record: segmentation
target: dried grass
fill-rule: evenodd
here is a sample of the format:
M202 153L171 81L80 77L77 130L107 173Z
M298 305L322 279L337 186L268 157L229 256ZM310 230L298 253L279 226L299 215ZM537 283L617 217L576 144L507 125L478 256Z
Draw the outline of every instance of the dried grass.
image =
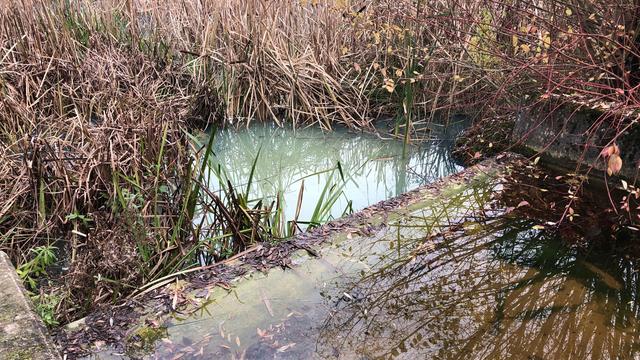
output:
M94 304L126 293L159 271L153 265L165 263L173 252L167 243L169 232L179 215L184 191L180 182L187 173L189 161L184 131L187 121L195 120L194 105L199 91L197 85L176 66L160 63L143 52L124 45L105 34L93 34L83 46L59 23L54 11L30 12L16 9L1 15L0 86L0 190L0 249L7 251L18 266L29 258L31 247L53 245L60 249L60 257L69 269L60 280L47 286L64 288L64 299L59 306L59 315L64 318L81 314ZM172 190L157 196L158 186L166 186ZM87 222L69 219L72 214L81 215ZM147 255L141 255L141 247L147 247Z
M482 115L511 113L544 95L587 95L618 104L625 111L637 110L636 79L607 66L613 57L624 71L624 61L638 58L636 42L608 58L602 52L608 42L597 34L589 38L589 10L608 12L593 32L618 31L618 14L628 13L632 5L621 0L611 7L603 0L587 6L580 3L431 0L297 1L97 0L62 1L0 0L0 235L0 249L8 251L17 265L27 260L30 248L50 244L63 248L70 268L60 282L49 284L64 294L57 314L66 321L82 314L95 304L127 294L176 266L176 260L190 254L194 243L191 226L194 181L193 158L197 158L186 134L190 126L221 125L244 126L255 120L302 125L317 124L328 130L337 124L368 130L374 118L395 116L407 142L410 131L417 132L438 112L464 112ZM236 205L215 223L223 228L233 228L240 243L246 240L232 222L252 224L252 219L233 220L247 210ZM541 54L526 54L521 45L542 46ZM573 9L573 16L549 18L548 14L562 14L567 6ZM600 72L607 73L602 81L584 81ZM545 31L553 33L553 42L545 47ZM612 126L627 130L628 121L622 120ZM210 208L224 212L224 204L218 202ZM76 216L92 218L88 224Z

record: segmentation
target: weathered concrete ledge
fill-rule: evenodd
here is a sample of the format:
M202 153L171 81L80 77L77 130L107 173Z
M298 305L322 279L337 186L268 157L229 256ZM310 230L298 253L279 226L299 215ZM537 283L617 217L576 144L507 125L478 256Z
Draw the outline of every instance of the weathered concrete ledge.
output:
M584 135L590 133L590 129L594 123L604 115L602 111L589 108L581 105L549 100L519 114L512 135L512 141L518 144L520 152L529 153L540 153L554 164L572 171L578 163L582 164L581 168L586 169L592 166L598 170L604 171L606 165L604 160L598 157L602 148L612 140L616 132L613 127L607 126L609 119L588 138ZM634 179L640 158L640 124L634 124L628 131L616 140L621 150L621 157L623 161L621 176Z
M33 310L33 306L27 295L17 274L7 255L0 250L0 360L49 360L61 359L55 345L51 340L43 324Z
M281 278L280 286L269 286L275 291L281 291L280 299L294 299L304 293L305 286L315 287L308 274L319 275L323 271L347 274L348 270L339 270L331 264L336 264L348 254L354 259L353 263L365 264L361 258L365 254L373 258L380 255L364 245L373 246L392 239L397 241L397 227L388 224L411 220L419 213L424 216L433 209L438 209L467 190L484 188L487 193L494 192L500 177L525 158L512 153L503 153L496 157L485 160L460 172L440 179L390 199L385 200L345 217L330 222L312 230L301 233L286 241L271 244L267 243L259 244L227 260L215 264L181 279L179 303L172 304L175 292L168 287L175 286L177 277L161 282L161 288L141 296L129 304L116 307L110 311L91 314L86 318L66 326L60 344L64 347L63 352L71 358L90 356L110 358L113 354L125 358L173 358L176 354L164 356L155 353L163 338L171 340L166 326L175 318L176 305L181 317L191 314L208 312L199 310L208 304L217 304L231 288L247 282L248 278L261 272L274 272L281 274L286 269L286 280ZM207 353L209 359L230 358L216 354ZM467 208L459 202L458 208L467 216ZM455 217L455 208L449 208L447 217ZM314 357L289 355L284 357L305 359ZM221 319L217 319L214 329L218 329ZM247 356L247 358L268 358L265 356ZM233 310L243 314L248 310L244 309ZM176 340L175 345L179 348L183 342ZM394 248L384 244L386 251ZM204 344L192 346L188 348L195 349ZM266 303L268 317L271 311ZM352 252L363 251L357 255Z

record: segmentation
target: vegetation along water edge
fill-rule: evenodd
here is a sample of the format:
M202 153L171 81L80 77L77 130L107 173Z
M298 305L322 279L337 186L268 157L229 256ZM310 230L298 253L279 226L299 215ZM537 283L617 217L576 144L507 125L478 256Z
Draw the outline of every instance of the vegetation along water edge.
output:
M332 218L331 207L342 200L350 175L341 162L315 171L332 174L315 202L304 201L304 181L296 207L314 208L311 218L286 217L280 195L256 199L251 192L259 148L246 183L236 185L214 160L217 130L240 129L259 122L297 129L312 126L327 132L341 128L403 143L403 159L416 147L437 137L436 130L463 116L473 123L457 140L456 155L467 165L529 144L530 162L522 161L522 175L547 192L533 194L527 186L513 187L515 211L546 209L535 213L543 230L570 233L579 244L603 231L579 232L574 224L596 217L609 238L635 239L640 228L640 193L636 184L640 158L636 143L640 110L640 5L630 0L604 1L369 0L179 1L0 0L0 249L8 254L44 322L53 330L157 289L181 276L198 272L262 246L285 241L302 232L320 227ZM538 173L547 152L570 152L572 162L559 173ZM390 125L383 129L376 126L382 118ZM521 177L512 184L527 183Z

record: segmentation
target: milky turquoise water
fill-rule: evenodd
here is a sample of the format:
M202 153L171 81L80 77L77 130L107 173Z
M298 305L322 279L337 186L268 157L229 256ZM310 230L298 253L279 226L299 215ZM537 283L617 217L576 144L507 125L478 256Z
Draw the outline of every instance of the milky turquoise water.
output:
M291 221L295 216L302 188L302 205L297 219L303 223L311 220L319 199L336 196L336 200L326 212L324 219L337 218L351 211L357 211L367 206L395 196L463 169L454 163L450 155L451 139L461 126L455 126L446 131L437 128L439 139L406 146L399 140L381 138L372 134L352 133L345 129L338 129L327 133L317 128L293 129L257 124L247 129L225 129L216 133L215 144L216 161L234 186L244 190L250 177L254 162L256 164L250 189L251 199L272 202L279 196L284 204L285 218Z

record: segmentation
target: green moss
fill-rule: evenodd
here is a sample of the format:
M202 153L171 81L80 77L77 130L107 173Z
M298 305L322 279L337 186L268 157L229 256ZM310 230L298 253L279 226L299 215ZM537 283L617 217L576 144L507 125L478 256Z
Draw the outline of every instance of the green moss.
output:
M10 302L4 302L1 304L2 311L0 311L0 324L7 324L13 322L16 313L19 311L16 306L15 306Z
M134 332L128 341L131 351L131 355L142 355L152 353L155 348L155 343L160 339L168 337L167 327L162 327L154 328L147 326L142 326Z
M47 354L51 354L46 346L41 344L35 345L29 345L28 349L25 349L26 346L21 346L17 349L13 350L10 350L6 359L9 360L23 360L40 359Z
M7 360L28 360L33 359L33 352L29 350L23 349L18 349L11 351L8 355Z

